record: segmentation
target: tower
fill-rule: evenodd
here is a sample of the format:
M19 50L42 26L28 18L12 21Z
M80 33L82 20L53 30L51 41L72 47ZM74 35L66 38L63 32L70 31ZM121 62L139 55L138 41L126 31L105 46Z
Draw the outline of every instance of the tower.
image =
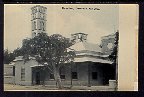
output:
M76 34L71 34L71 40L72 40L76 42L86 42L87 40L87 35L89 34L81 33L74 33Z
M47 8L39 5L38 5L36 6L35 6L31 8L32 12L31 17L32 15L32 21L31 19L32 27L32 38L36 36L40 33L45 33L46 31L46 14Z

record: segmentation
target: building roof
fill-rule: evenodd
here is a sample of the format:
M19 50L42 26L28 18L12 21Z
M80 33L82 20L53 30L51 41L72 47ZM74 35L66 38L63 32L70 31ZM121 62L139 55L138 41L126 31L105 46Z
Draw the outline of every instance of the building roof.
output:
M12 61L14 62L19 61L23 61L23 59L24 61L23 56L19 56L17 57ZM29 56L29 59L31 59L35 60L35 57L33 57Z
M45 65L40 65L42 64L38 65L34 65L29 67L41 67Z
M85 42L79 42L71 46L70 48L74 50L75 51L85 51L83 50L88 51L101 52L101 47L100 49L99 45L90 43L83 41Z
M8 65L13 66L16 64L13 62L12 62Z
M71 49L69 50L74 50L76 54L76 57L74 58L74 62L84 62L88 61L101 63L112 64L113 62L109 60L107 60L109 55L104 54L101 50L103 49L97 44L93 44L86 41L80 41L78 42L77 42L69 48Z
M8 64L4 64L4 67L13 67L14 64L10 64L12 63Z
M112 64L114 62L107 60L98 58L83 56L85 57L76 57L74 60L74 62L87 62L85 61L96 62L101 63Z
M114 33L111 34L106 36L101 37L102 40L105 39L115 38L116 34Z

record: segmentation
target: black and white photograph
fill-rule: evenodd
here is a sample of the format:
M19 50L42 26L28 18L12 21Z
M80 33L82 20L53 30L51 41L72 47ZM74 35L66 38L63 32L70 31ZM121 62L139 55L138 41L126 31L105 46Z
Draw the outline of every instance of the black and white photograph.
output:
M137 74L138 70L137 69L137 36L133 35L134 34L128 35L133 41L125 40L128 38L122 37L124 32L120 23L124 23L128 26L131 21L121 22L122 19L120 13L120 4L5 4L4 7L4 58L3 62L4 72L4 91L69 91L107 91L130 90L134 90L135 85L138 79ZM135 52L131 55L126 55L131 57L122 56L122 50L128 50L134 52L126 48L128 47L126 46L133 47ZM129 82L127 81L132 80L133 89L124 86L123 82ZM133 27L136 35L137 35L137 26L135 23ZM128 59L131 65L131 66L125 62L122 58ZM134 12L137 12L135 5L131 5L130 7L134 7ZM127 66L131 67L131 71L127 71ZM136 16L134 18L134 23L138 20ZM132 43L132 46L126 45ZM121 60L124 63L126 64L121 64ZM124 41L126 43L124 48ZM134 14L131 11L130 14ZM124 69L122 69L122 65Z

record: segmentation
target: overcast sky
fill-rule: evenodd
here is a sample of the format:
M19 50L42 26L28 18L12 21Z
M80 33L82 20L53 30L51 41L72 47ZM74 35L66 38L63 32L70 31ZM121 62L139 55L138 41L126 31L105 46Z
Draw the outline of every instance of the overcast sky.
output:
M66 37L70 37L71 34L80 32L88 34L88 38L87 41L93 43L100 44L101 39L99 39L103 36L108 35L115 32L114 31L114 30L118 30L119 13L118 9L119 11L118 5L98 5L94 4L88 5L84 4L79 5L75 4L74 5L50 4L44 4L41 6L47 7L47 17L46 28L48 35L51 35L57 33L61 34ZM31 38L31 7L35 6L35 4L9 4L5 4L4 7L4 49L8 48L11 52L12 51L18 47L21 47L22 43L22 40L26 38L27 37ZM77 7L84 8L99 8L100 10L77 9ZM74 9L75 10L69 9L62 9L62 7L67 8L69 7Z

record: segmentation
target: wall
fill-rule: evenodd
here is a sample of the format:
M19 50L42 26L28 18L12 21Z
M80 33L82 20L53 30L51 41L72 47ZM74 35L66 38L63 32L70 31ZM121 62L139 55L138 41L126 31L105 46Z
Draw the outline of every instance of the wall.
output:
M28 61L24 64L24 61L16 61L15 64L15 77L16 75L15 80L15 84L24 85L32 85L32 79L31 66L39 64L34 60L30 60ZM25 69L25 79L23 82L21 79L21 68L24 67Z
M102 71L99 64L94 64L90 62L86 62L84 63L76 63L77 67L77 71L78 79L73 79L72 81L72 85L87 86L89 85L89 83L93 86L97 85L101 85L103 84ZM65 85L71 85L71 65L69 64L65 65L67 66L65 69L65 77L64 81L62 78L62 84ZM56 85L55 81L49 78L50 74L50 71L49 73L47 69L46 72L41 72L41 76L42 75L44 74L46 78L45 80L45 84L48 85ZM97 80L93 80L92 77L92 71L96 71L98 74L97 78L98 78ZM89 72L90 70L90 83L88 80L88 64L90 65L89 70L90 68ZM92 66L93 65L95 66L94 70ZM34 75L35 77L35 73L33 73ZM42 77L41 79L43 79ZM35 81L35 78L34 79Z
M8 64L4 64L4 83L7 84L11 84L12 83L13 85L14 81L13 70L13 66L12 66Z
M43 80L45 76L45 84L48 85L56 85L56 82L54 80L50 79L50 74L49 70L47 70L43 71L38 68L34 67L33 66L33 71L31 67L31 66L35 65L39 65L38 64L35 60L31 60L29 61L24 64L24 61L17 61L15 64L15 74L16 78L15 79L15 83L21 85L32 85L32 75L33 77L33 82L34 86L36 83L35 78L36 74L35 76L36 71L38 71L39 69L40 75L40 80L41 80L40 84L43 84ZM103 64L94 63L90 62L86 62L82 63L76 63L76 67L72 67L73 68L72 71L75 71L76 69L77 73L78 79L73 79L72 81L72 85L87 86L89 86L89 84L92 86L103 85L103 72L101 68L101 67ZM71 65L70 64L66 64L65 71L65 79L62 79L62 84L65 85L71 85ZM24 67L25 69L25 81L22 81L21 78L21 68ZM97 78L96 80L92 79L92 73L93 71L97 72ZM89 74L88 71L88 67L89 68L89 72L90 72ZM89 78L88 76L90 74ZM87 80L90 79L90 81ZM73 69L76 68L75 70ZM89 65L89 67L87 66Z
M13 76L4 76L4 83L7 84L14 84L15 82L15 77Z
M13 66L12 66L8 64L4 64L4 76L13 76Z

